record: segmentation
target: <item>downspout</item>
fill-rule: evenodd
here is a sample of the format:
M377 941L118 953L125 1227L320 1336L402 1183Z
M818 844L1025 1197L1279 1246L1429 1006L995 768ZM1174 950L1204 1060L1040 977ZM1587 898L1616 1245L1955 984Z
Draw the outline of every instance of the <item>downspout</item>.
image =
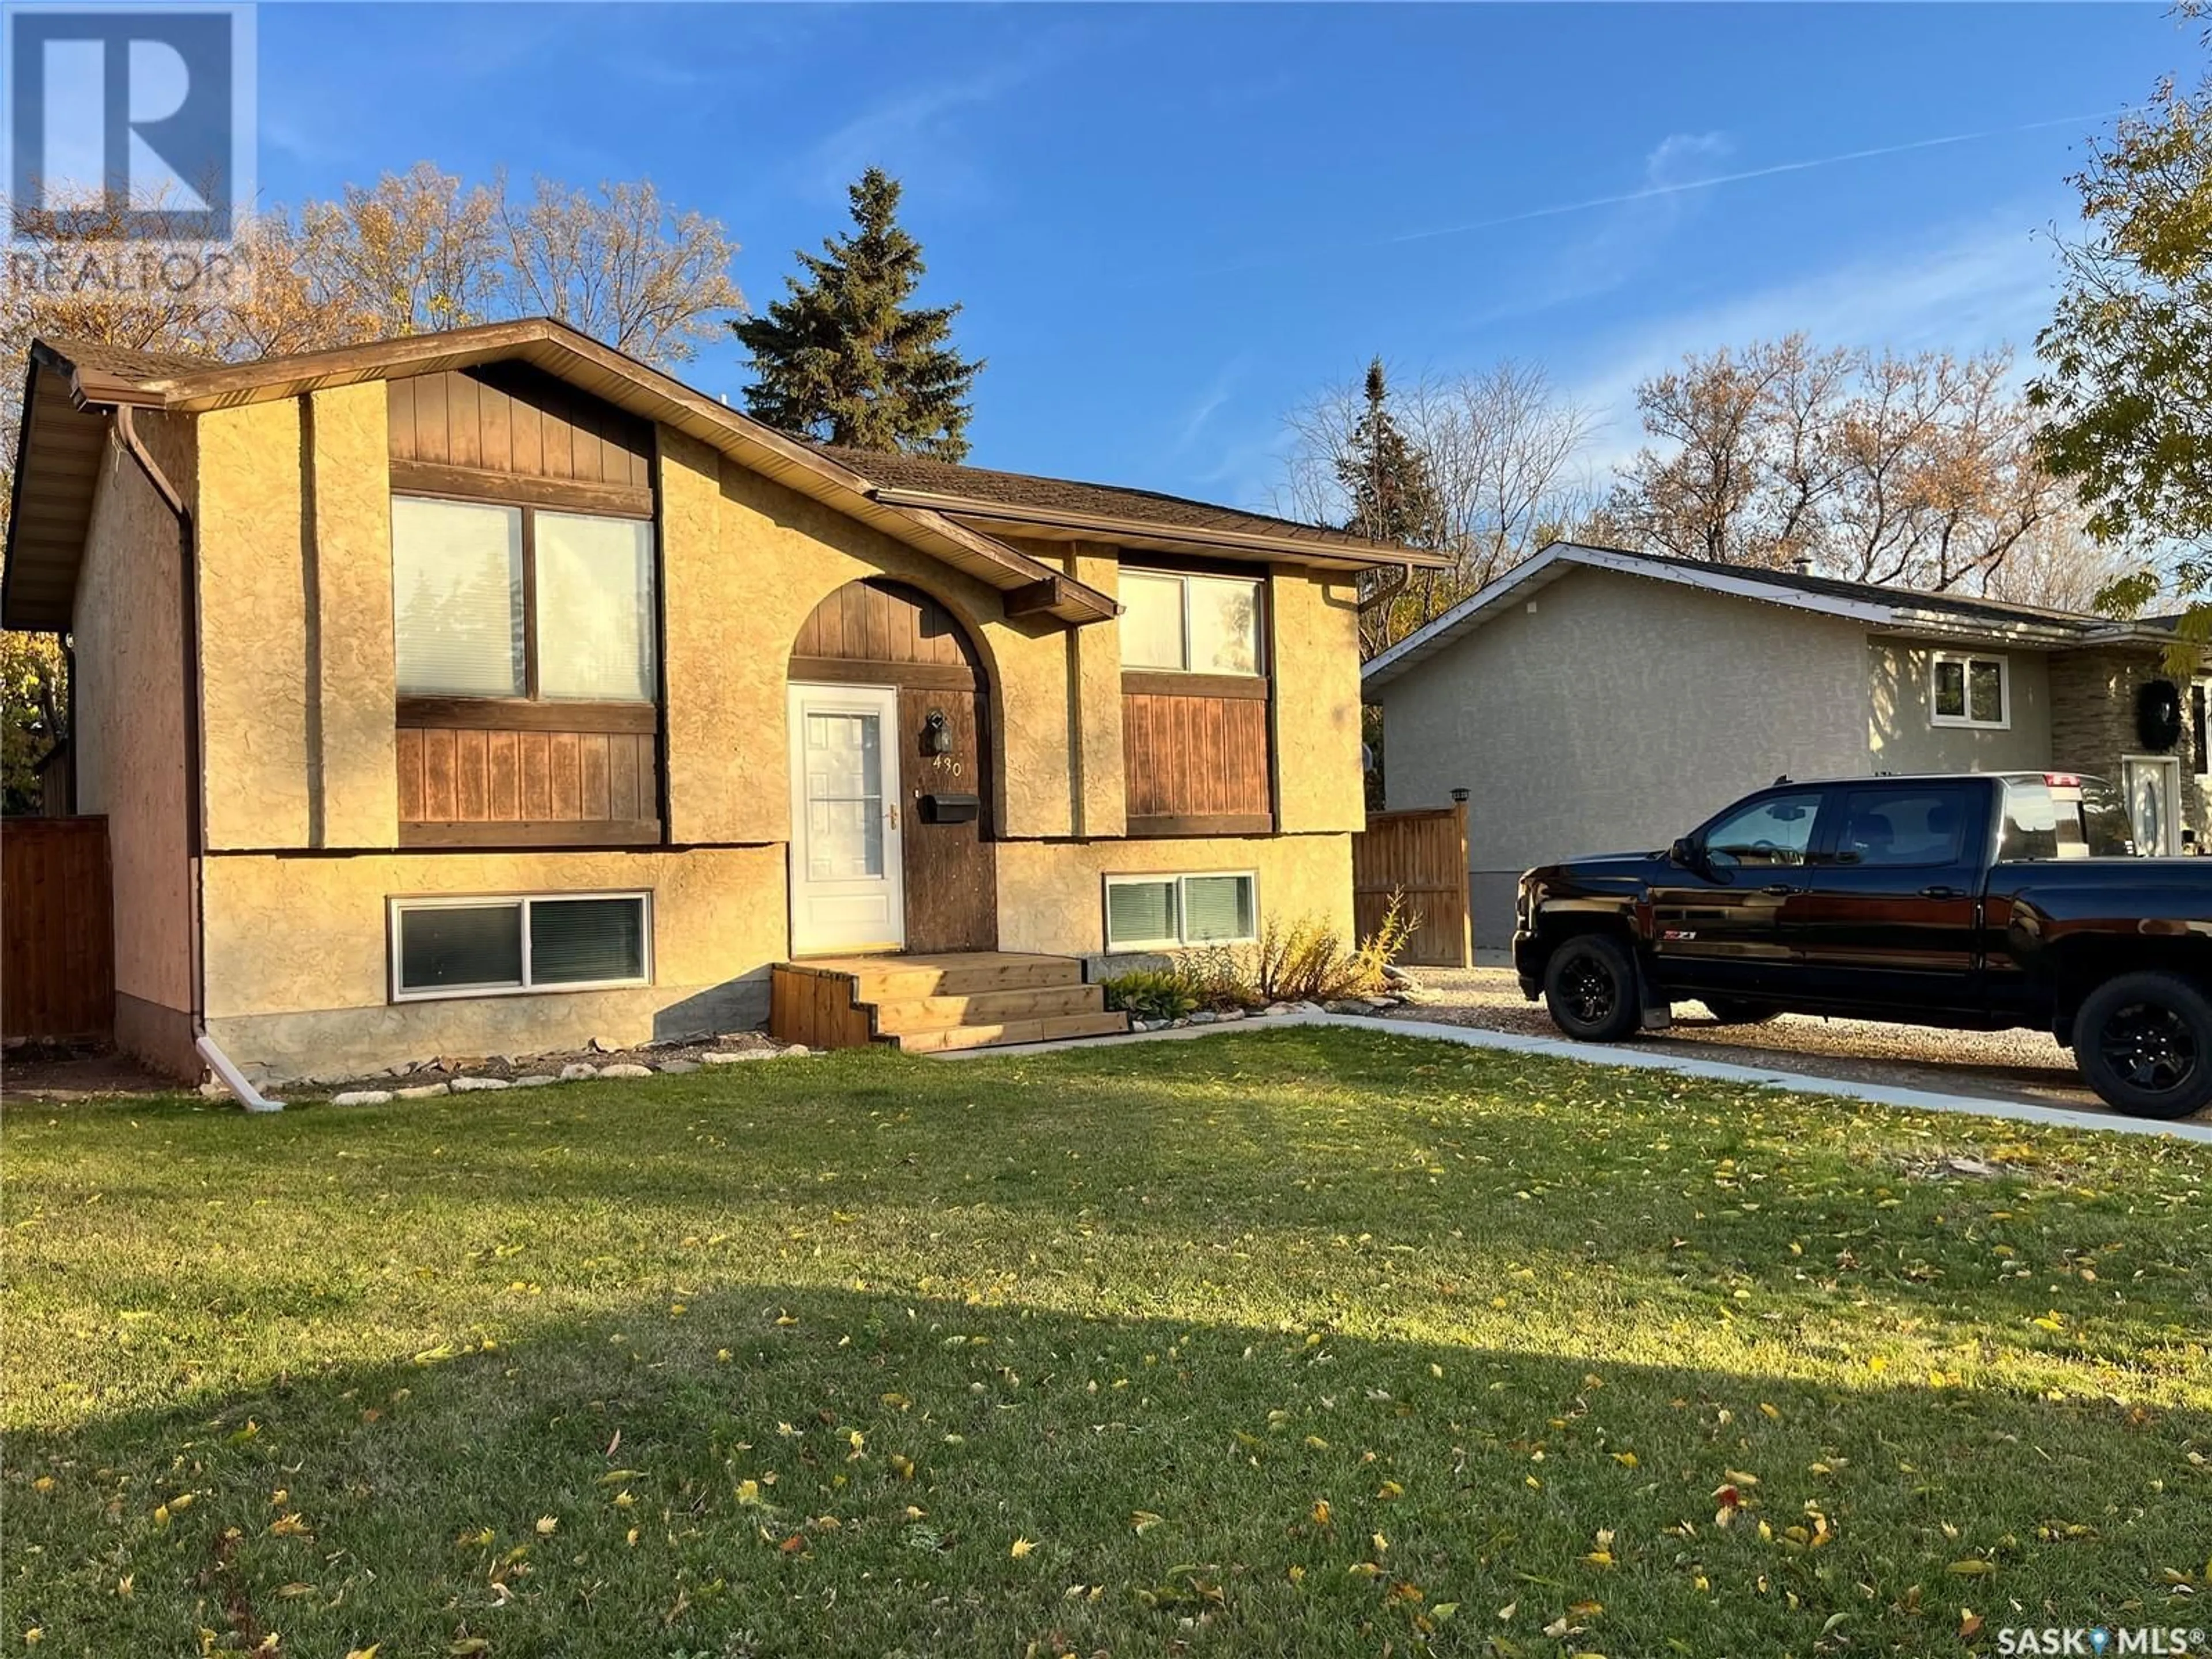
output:
M136 433L132 405L119 402L112 409L118 439L176 520L179 527L185 730L186 849L191 869L190 915L188 932L191 1023L195 1048L248 1113L281 1111L283 1103L264 1097L213 1041L205 1024L205 975L203 927L204 908L204 781L200 707L200 638L198 611L197 537L194 519L179 491Z

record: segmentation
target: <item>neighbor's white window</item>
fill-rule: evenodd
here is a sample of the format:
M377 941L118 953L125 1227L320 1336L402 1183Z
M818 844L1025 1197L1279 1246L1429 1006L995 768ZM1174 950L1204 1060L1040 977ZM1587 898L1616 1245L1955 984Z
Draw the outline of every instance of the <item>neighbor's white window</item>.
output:
M394 623L398 692L404 696L523 697L601 702L650 702L655 694L653 527L644 520L561 513L533 507L398 496L392 501Z
M1256 878L1252 872L1221 873L1107 877L1105 882L1106 940L1108 951L1121 951L1210 944L1249 943L1256 938Z
M651 903L646 892L530 896L392 899L390 903L392 996L397 1000L644 984L650 980Z
M1936 653L1931 659L1930 719L1933 725L1983 728L2006 728L2010 718L2008 659L2001 655Z
M1120 577L1119 597L1125 609L1121 622L1122 665L1125 669L1255 677L1261 672L1261 583L1256 580L1125 569Z

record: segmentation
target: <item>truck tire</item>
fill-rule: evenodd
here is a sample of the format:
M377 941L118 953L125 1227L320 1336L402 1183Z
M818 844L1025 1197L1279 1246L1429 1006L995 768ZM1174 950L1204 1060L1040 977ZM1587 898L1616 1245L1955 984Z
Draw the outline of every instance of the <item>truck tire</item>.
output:
M2212 1101L2212 1003L2200 985L2176 973L2148 971L2124 974L2097 986L2082 1002L2074 1022L2074 1050L2080 1072L2102 1100L2130 1115L2170 1121L2189 1116Z
M1727 997L1705 997L1699 1000L1718 1024L1730 1026L1763 1024L1778 1018L1782 1011L1771 1005Z
M1589 1042L1616 1042L1634 1035L1643 1024L1635 958L1624 941L1607 934L1583 934L1568 939L1553 952L1546 966L1544 982L1547 1012L1557 1027L1569 1037Z

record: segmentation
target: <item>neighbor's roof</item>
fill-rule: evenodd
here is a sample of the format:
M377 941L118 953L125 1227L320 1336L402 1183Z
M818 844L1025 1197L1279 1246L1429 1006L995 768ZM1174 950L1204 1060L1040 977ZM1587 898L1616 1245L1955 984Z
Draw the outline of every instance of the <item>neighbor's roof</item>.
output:
M2154 622L2129 623L2106 617L1990 599L1882 586L1792 571L1730 565L1568 543L1553 543L1364 665L1362 684L1372 690L1470 635L1501 611L1579 568L1603 569L1863 623L1871 632L1923 637L1950 637L2055 649L2090 645L2163 641L2172 631Z
M52 631L67 628L110 412L118 405L189 414L287 398L317 390L517 361L529 362L588 393L694 438L781 484L855 519L1006 593L1009 615L1048 615L1076 625L1117 615L1114 599L991 533L1018 525L1049 538L1074 532L1120 544L1346 568L1426 560L1427 556L1171 498L1047 480L1028 481L1049 497L1053 488L1097 490L1117 501L1130 533L1115 534L1107 519L1012 519L981 497L943 496L940 471L959 478L1018 479L927 462L935 484L926 489L888 476L901 458L830 450L781 433L559 322L542 317L235 364L71 341L33 343L0 605L0 625Z
M1443 568L1451 562L1446 555L1375 544L1346 532L1150 490L976 467L905 453L885 453L823 444L818 452L873 481L879 499L936 508L964 523L1049 539L1111 541L1122 545L1185 545L1196 539L1231 551L1281 552L1295 557L1362 568L1380 562Z

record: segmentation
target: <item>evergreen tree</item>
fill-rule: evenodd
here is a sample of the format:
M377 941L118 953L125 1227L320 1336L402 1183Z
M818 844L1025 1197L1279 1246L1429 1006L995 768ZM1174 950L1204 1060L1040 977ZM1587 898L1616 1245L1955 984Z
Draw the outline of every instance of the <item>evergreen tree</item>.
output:
M798 252L805 276L787 276L787 297L770 304L765 315L736 321L733 331L750 352L757 380L744 392L749 413L781 429L844 446L882 451L908 450L955 462L965 458L971 384L984 362L963 358L951 343L951 325L960 307L910 307L907 305L925 270L919 245L895 222L902 186L881 170L871 167L849 191L854 232L825 240L822 256Z
M1442 517L1442 505L1425 458L1407 439L1389 410L1385 371L1379 357L1371 362L1365 378L1365 407L1337 465L1339 480L1352 508L1345 529L1351 534L1381 542L1417 546L1433 544Z

